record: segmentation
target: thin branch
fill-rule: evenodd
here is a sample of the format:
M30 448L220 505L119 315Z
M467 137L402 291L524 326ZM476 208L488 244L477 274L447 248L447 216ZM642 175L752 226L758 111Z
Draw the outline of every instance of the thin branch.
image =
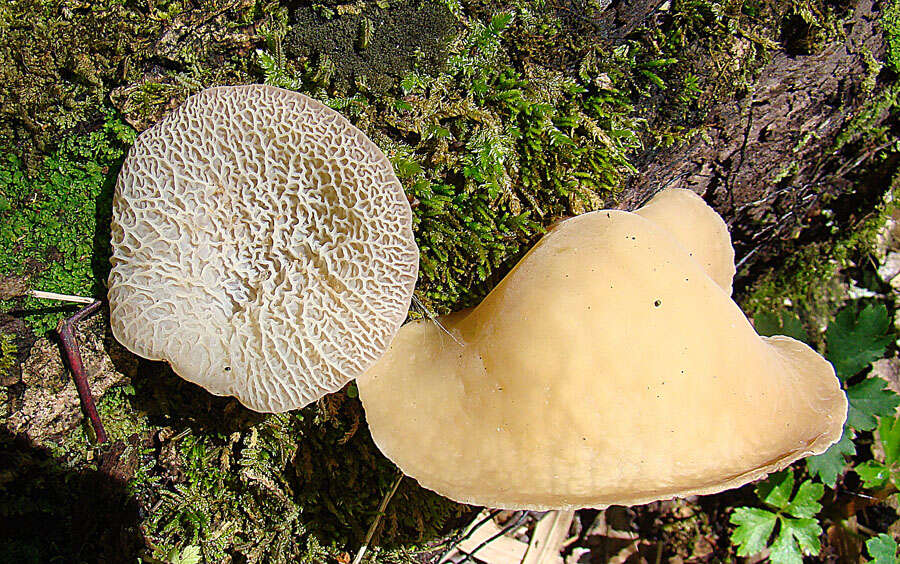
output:
M375 518L369 528L364 541L352 564L360 564L364 557L368 547L383 516L389 502L397 490L404 476L401 472L394 482L388 493L384 497L379 507Z
M465 555L465 561L470 560L474 561L474 555L486 546L498 538L514 530L522 524L531 512L527 510L523 510L520 516L514 521L508 524L502 529L487 539L482 542L469 552L465 552L457 546L457 550Z
M100 308L102 302L98 300L83 308L67 319L61 320L57 327L57 332L61 341L79 396L83 410L91 422L95 432L98 444L107 442L108 438L97 411L95 403L91 393L79 347L74 331L77 323Z
M40 299L46 299L58 301L66 301L75 303L92 304L96 301L95 298L63 294L34 290L29 290L27 295Z

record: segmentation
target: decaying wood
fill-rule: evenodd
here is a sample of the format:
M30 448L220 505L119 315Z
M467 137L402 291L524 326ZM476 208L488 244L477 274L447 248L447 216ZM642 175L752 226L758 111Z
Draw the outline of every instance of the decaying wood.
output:
M859 0L853 8L852 23L844 28L846 38L836 40L807 56L778 51L763 69L747 96L715 107L708 116L702 133L689 143L666 150L650 151L635 163L639 172L630 178L622 194L621 208L634 209L663 187L689 188L703 195L729 223L740 260L752 264L763 259L779 240L796 235L817 211L823 195L837 195L849 189L845 178L853 169L842 160L873 156L878 147L856 148L852 158L835 149L839 135L847 130L850 121L871 96L867 84L874 80L872 63L884 59L885 49L878 4L872 0ZM883 193L885 186L871 188Z
M527 542L514 538L513 535L521 519L515 522L512 529L500 527L491 517L490 510L484 509L472 522L462 539L453 550L444 555L440 562L460 562L471 561L472 556L488 564L562 564L563 560L561 555L562 547L574 519L575 511L549 511L541 515Z
M554 564L560 561L561 547L567 536L574 518L575 511L570 510L550 511L539 521L531 537L528 550L521 564Z

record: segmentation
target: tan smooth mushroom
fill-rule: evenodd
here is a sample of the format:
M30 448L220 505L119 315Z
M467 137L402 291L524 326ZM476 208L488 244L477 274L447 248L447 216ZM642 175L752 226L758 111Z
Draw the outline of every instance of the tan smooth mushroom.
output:
M735 255L728 229L723 219L694 192L684 189L669 189L660 192L635 213L653 222L670 232L685 249L692 258L701 264L709 276L730 296L732 292L732 282L736 271L734 259Z
M282 411L301 407L352 380L380 357L406 316L417 276L418 252L413 238L411 208L387 158L366 136L335 111L303 95L266 85L210 88L194 96L137 139L120 172L114 200L109 298L113 333L128 349L145 358L168 361L179 375L219 395L233 395L250 408L260 411Z
M702 257L715 257L703 239L685 227L672 230L643 216L643 212L597 211L564 221L543 237L478 307L440 318L452 338L426 320L404 326L383 358L357 380L373 439L391 460L423 485L457 501L503 508L556 509L641 503L680 496L718 492L750 482L810 454L821 453L840 438L848 403L830 364L804 344L787 337L760 338L728 294L730 283ZM683 207L685 195L660 196L650 217L669 217Z

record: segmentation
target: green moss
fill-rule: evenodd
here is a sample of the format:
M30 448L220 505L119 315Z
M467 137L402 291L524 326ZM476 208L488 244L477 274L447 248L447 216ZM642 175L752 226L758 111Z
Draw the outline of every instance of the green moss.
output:
M884 115L896 111L900 105L900 83L896 82L888 85L878 92L873 94L865 105L859 109L836 138L835 142L828 154L836 155L847 147L852 148L854 144L865 143L875 146L882 145L886 150L878 151L878 156L882 158L886 157L890 150L900 150L900 148L888 122L882 119Z
M0 375L8 374L15 364L17 359L17 349L14 338L10 335L4 334L0 334Z
M809 323L815 325L815 321L828 319L833 316L844 293L838 275L841 270L849 266L849 253L857 250L856 241L843 241L837 244L811 245L789 256L783 264L762 274L745 296L739 297L741 308L750 319L762 313L787 310L801 312L801 317Z
M133 130L109 113L95 131L66 138L54 154L46 158L38 169L30 175L25 169L20 158L12 154L3 155L0 159L0 275L27 275L31 288L62 293L95 296L103 294L108 268L109 225L114 174L134 136ZM25 318L37 333L53 328L62 314L38 312ZM46 303L28 298L24 303L25 310L38 310L48 307Z
M805 324L808 334L816 340L827 321L833 318L846 296L842 271L863 264L878 263L870 258L875 251L877 237L896 208L896 199L900 194L900 174L893 181L890 197L862 220L851 226L832 224L831 237L827 242L805 245L788 255L782 264L759 275L751 288L738 298L742 309L750 319L760 314L789 310L794 312ZM826 216L832 212L825 211Z
M464 22L468 29L450 45L446 68L435 76L419 71L407 74L392 93L380 96L362 90L349 98L334 99L322 90L312 93L351 116L388 154L410 197L415 199L415 228L421 256L418 295L430 308L442 312L460 308L480 300L545 227L562 216L599 206L612 198L622 177L629 171L628 154L639 145L637 131L641 121L633 119L627 95L612 84L596 87L588 78L568 77L564 73L534 69L527 74L510 66L512 47L504 39L513 16L502 12L485 23L477 21ZM260 59L268 81L283 85L291 83L271 56Z
M900 0L888 0L883 3L882 14L882 23L886 41L888 45L888 51L887 62L896 72L900 72Z
M446 58L447 45L454 36L456 19L448 8L441 3L410 0L394 0L390 2L358 2L354 4L338 3L333 8L314 4L297 6L291 10L291 27L285 29L284 54L298 66L305 69L307 83L333 87L343 92L355 84L364 84L373 91L384 92L392 88L404 74L416 68L432 73L437 72ZM270 42L267 47L277 54Z
M396 476L396 468L382 457L361 424L362 412L359 403L341 393L327 397L317 406L290 413L264 416L241 409L233 400L216 399L214 416L202 414L206 395L189 384L169 379L151 384L168 390L149 403L141 396L151 390L139 388L135 395L123 395L135 415L143 408L152 413L148 430L138 431L159 437L158 467L138 471L129 483L130 492L155 508L143 523L155 557L161 559L196 545L207 562L219 562L227 555L239 555L248 562L335 561L347 546L359 546L383 496ZM420 488L406 479L387 510L383 540L407 546L431 537L458 514L458 505ZM180 399L169 399L170 392L182 392Z

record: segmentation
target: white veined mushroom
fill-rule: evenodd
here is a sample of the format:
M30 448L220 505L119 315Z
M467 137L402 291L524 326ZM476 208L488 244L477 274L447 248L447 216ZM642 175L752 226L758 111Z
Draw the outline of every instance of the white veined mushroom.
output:
M283 411L302 407L346 384L378 360L406 317L417 275L419 254L413 237L411 208L386 156L359 130L331 108L298 93L262 85L210 88L193 96L163 120L139 136L121 168L114 201L109 296L112 329L117 339L134 353L149 359L168 361L176 373L218 395L231 395L256 411Z

